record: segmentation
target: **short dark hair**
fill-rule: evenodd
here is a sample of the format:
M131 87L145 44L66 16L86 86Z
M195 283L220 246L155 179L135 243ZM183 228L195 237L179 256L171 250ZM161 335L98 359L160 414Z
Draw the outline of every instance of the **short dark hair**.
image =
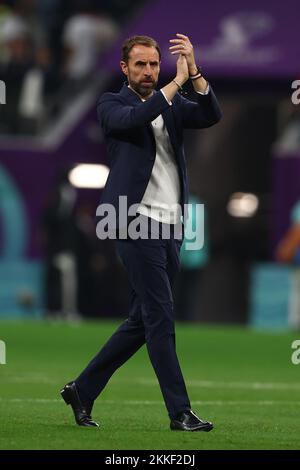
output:
M161 50L156 40L148 36L140 35L136 35L125 40L125 41L122 46L122 60L127 63L129 58L129 54L132 48L136 45L142 45L148 47L155 47L159 55L159 60L161 60Z

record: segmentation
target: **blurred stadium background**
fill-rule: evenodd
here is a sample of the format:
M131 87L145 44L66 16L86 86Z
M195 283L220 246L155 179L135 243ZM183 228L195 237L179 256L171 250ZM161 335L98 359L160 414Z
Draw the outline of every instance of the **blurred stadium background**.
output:
M168 53L168 40L177 32L188 33L194 45L197 61L202 66L205 77L212 83L224 113L223 121L208 131L186 131L186 150L190 175L191 201L205 203L205 247L192 255L182 250L182 268L175 291L176 318L181 321L180 330L188 342L192 331L208 333L210 348L215 348L213 331L224 331L224 336L216 334L224 346L231 345L233 354L222 375L216 366L218 358L209 363L223 381L239 379L232 372L234 364L241 375L249 370L249 383L262 382L271 373L267 383L285 382L287 397L291 390L297 390L296 368L290 361L292 339L296 339L300 325L300 107L295 81L300 79L299 1L291 0L285 2L261 1L213 0L207 4L186 0L183 4L177 0L102 0L13 0L0 2L0 243L0 339L7 343L8 352L15 360L13 368L0 366L4 397L18 398L13 393L15 381L8 377L20 377L23 330L32 341L24 341L34 359L44 341L48 349L64 331L74 339L67 345L76 349L79 339L74 327L79 324L89 335L93 330L83 320L104 321L96 328L105 331L114 319L127 316L128 286L126 276L114 250L113 242L97 240L95 229L95 212L107 175L109 163L96 113L96 100L105 91L119 90L123 80L119 68L120 46L126 37L136 34L147 34L158 40L163 50L160 84L166 83L174 75L175 61ZM248 362L235 364L233 357L243 351L245 332L249 331L248 348L257 346L262 328L269 339L264 345L287 362L276 371L265 359L263 367L257 366L265 348L261 342L259 353L248 357ZM43 363L39 362L30 387L20 379L25 396L52 400L53 395L38 394L36 384L41 378ZM198 357L189 362L190 351L181 344L190 378L212 379L209 368L201 375ZM66 362L64 372L46 380L61 386L70 365L70 358ZM85 342L82 346L82 366L89 357ZM58 320L70 322L54 331L52 323ZM101 345L94 334L91 354ZM132 370L139 374L139 359L133 359ZM13 353L14 336L21 340ZM247 399L251 399L253 389L249 386ZM211 352L204 349L202 360ZM275 349L280 342L282 355ZM225 439L224 446L233 446ZM235 350L235 340L241 349ZM270 406L266 412L275 413Z

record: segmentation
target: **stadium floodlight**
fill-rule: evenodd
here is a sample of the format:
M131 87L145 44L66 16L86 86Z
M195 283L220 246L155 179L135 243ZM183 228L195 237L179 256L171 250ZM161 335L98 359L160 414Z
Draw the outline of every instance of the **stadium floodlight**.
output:
M95 189L100 189L104 187L108 176L109 170L107 166L100 164L78 164L70 171L68 177L70 182L73 186L78 188Z
M253 217L257 211L259 205L259 201L256 195L250 193L236 192L231 195L229 201L227 205L227 210L230 215L234 217Z

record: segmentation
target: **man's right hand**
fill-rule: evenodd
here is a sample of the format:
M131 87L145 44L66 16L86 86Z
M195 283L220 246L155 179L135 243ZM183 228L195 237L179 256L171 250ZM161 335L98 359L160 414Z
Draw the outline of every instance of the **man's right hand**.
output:
M177 60L177 68L176 81L182 86L189 78L189 72L186 57L180 54Z
M169 103L170 103L173 98L178 91L181 86L189 79L189 74L187 62L186 57L180 54L177 60L177 71L175 79L170 82L169 84L162 88L162 90L165 96Z

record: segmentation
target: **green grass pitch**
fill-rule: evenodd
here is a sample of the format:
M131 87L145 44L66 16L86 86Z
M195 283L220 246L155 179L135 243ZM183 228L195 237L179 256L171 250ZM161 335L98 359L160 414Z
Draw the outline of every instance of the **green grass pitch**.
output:
M60 398L59 391L64 384L74 378L104 343L117 326L115 322L88 322L75 325L60 323L32 322L1 322L0 323L0 339L6 342L7 364L0 366L0 449L102 449L109 450L138 449L152 450L219 449L300 449L300 365L293 365L291 361L291 342L300 338L300 333L264 333L238 327L220 327L177 324L177 349L194 410L202 417L214 421L215 429L209 433L195 433L173 432L169 430L169 421L162 399L161 393L144 347L115 374L95 404L93 416L100 424L100 429L87 429L76 426L71 411Z

